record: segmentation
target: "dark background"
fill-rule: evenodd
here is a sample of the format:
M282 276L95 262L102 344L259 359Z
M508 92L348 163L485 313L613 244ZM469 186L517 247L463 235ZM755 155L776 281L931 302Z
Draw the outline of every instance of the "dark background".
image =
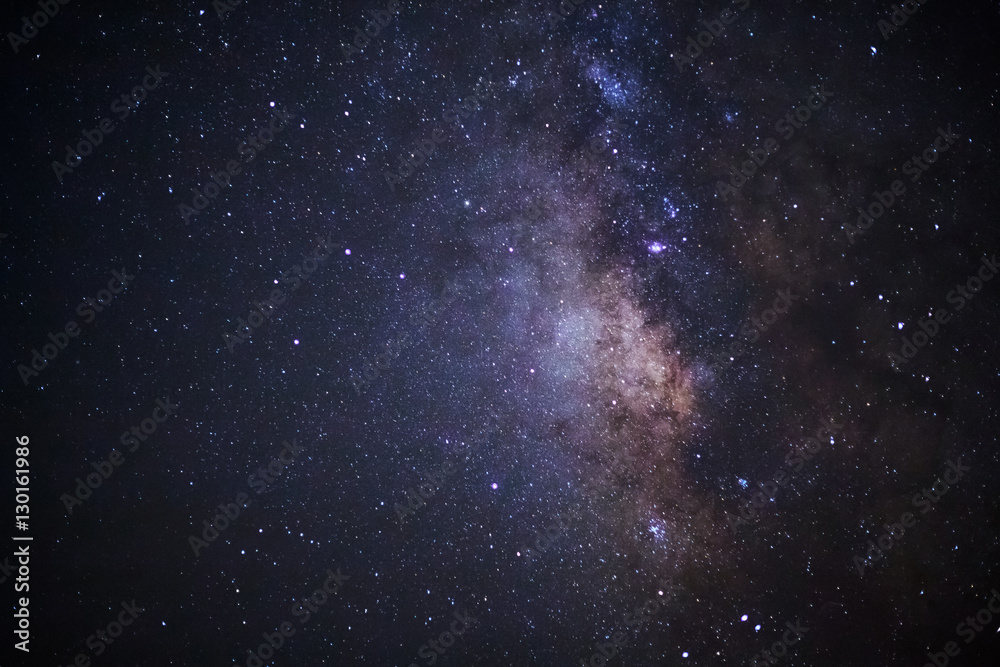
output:
M147 610L93 665L237 664L337 567L352 578L278 651L271 664L424 664L417 650L447 628L454 611L470 609L480 621L437 661L442 665L577 665L669 576L679 584L676 597L610 662L631 665L746 665L796 618L812 629L782 665L923 665L1000 586L996 474L998 281L991 281L902 371L893 370L887 355L997 248L997 4L928 1L886 43L876 25L892 11L891 3L752 3L680 73L670 57L731 4L585 2L555 27L545 17L557 4L409 2L364 50L347 61L340 47L378 3L241 3L223 19L203 0L187 3L66 4L16 55L5 38L0 64L3 89L0 348L9 368L0 382L4 480L13 480L15 436L31 437L31 655L0 650L2 665L69 664L126 599ZM826 415L845 428L753 524L734 536L726 518L767 478ZM715 184L822 81L833 97L737 194L721 202ZM322 236L344 245L245 342L229 353L223 337ZM270 118L272 101L297 118L208 208L186 224L177 210ZM861 579L852 561L955 459L973 469ZM136 279L27 386L16 370L123 266ZM170 75L60 185L51 166L156 64ZM179 409L71 515L59 499L167 396ZM501 430L412 516L399 523L392 505L484 428L494 412ZM726 371L707 369L742 326L789 286L804 297ZM840 226L900 176L908 190L865 236L850 246ZM196 559L186 538L243 490L254 503ZM949 124L962 137L915 185L897 170ZM437 127L449 138L392 193L383 173ZM294 437L305 450L265 495L253 495L246 479ZM587 498L571 530L531 564L519 554L565 508ZM359 396L350 384L390 339L405 331L416 340ZM996 619L952 664L993 665L999 653ZM461 295L420 335L411 318L439 296L447 279L463 285ZM486 80L489 98L456 130L441 117ZM590 497L583 491L618 451L637 458ZM580 171L573 157L596 135L611 145ZM5 34L38 6L19 0L4 13ZM546 213L523 223L532 202Z

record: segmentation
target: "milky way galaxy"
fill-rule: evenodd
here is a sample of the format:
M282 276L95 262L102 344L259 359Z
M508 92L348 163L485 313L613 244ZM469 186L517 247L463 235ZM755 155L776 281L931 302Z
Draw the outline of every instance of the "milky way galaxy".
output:
M7 439L31 439L6 465L31 497L10 529L31 551L28 607L31 649L12 664L531 666L816 665L994 664L1000 648L994 611L968 643L959 624L987 606L1000 584L996 512L997 294L995 5L784 3L540 3L301 2L279 7L205 0L180 7L17 6L8 21L6 211L0 234L5 279L0 306L10 374L1 387Z

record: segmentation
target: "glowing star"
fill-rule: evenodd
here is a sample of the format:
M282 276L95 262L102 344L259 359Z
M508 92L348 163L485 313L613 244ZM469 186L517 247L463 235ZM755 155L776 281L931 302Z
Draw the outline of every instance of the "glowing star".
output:
M653 242L648 245L648 251L654 254L659 254L665 249L664 245L658 242Z

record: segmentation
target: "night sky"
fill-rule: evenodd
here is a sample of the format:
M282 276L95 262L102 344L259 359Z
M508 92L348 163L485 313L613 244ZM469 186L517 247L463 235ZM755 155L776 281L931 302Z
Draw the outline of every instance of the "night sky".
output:
M998 665L1000 654L1000 514L998 510L999 262L997 2L673 2L290 2L95 3L17 0L4 12L0 344L8 369L0 385L3 503L13 539L0 555L4 608L30 610L30 654L15 649L17 617L4 616L0 665L714 666ZM30 519L14 521L17 456L27 453ZM17 549L30 544L30 578L16 593Z

